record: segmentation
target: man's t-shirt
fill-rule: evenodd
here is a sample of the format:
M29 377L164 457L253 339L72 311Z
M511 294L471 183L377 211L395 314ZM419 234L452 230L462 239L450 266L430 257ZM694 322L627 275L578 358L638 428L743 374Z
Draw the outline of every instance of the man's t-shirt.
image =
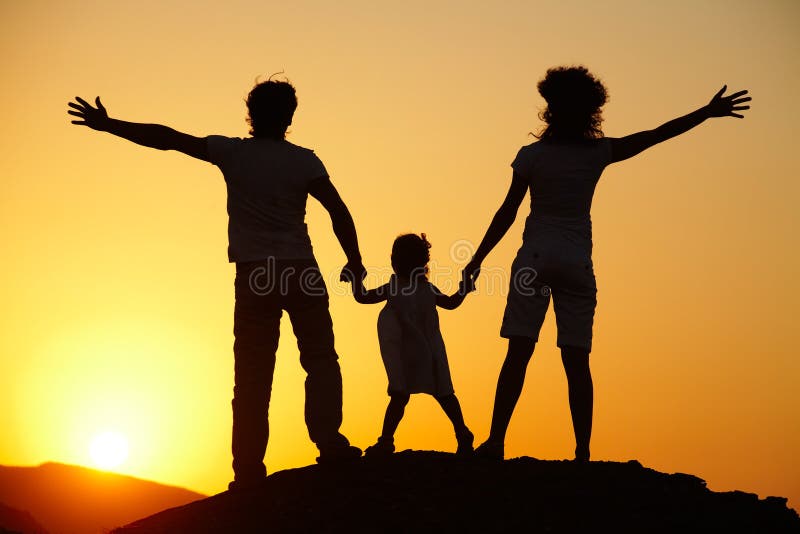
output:
M603 138L574 144L561 144L539 141L521 148L512 164L514 172L528 180L531 197L531 212L526 221L523 241L527 242L542 234L556 234L590 252L592 241L590 210L595 187L603 170L611 161L610 140Z
M206 138L210 162L219 167L224 176L227 188L228 234L229 242L228 255L231 262L259 261L271 257L278 259L313 259L313 252L305 221L306 203L311 183L318 179L329 177L325 167L313 151L293 144L287 141L262 138L233 138L214 135Z

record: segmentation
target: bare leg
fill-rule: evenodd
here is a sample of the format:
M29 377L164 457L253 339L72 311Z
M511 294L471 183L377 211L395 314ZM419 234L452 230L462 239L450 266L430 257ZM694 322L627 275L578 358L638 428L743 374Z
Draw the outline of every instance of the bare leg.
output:
M398 426L404 414L405 408L410 398L408 394L391 394L390 401L387 407L384 420L381 438L386 440L393 441L393 437Z
M526 373L526 369L534 350L535 342L532 338L520 337L513 337L509 339L508 352L500 373L497 386L493 413L490 434L488 441L502 446L505 439L506 432L513 412L522 390Z
M465 424L461 408L458 400L454 393L443 397L435 397L438 402L453 425L458 445L456 453L462 455L471 454L473 447L474 436Z
M579 461L588 461L590 457L590 442L592 426L593 398L593 385L589 363L589 352L584 349L572 347L562 347L562 360L568 380L569 402L576 442L575 459Z
M459 402L454 393L449 395L435 398L453 425L455 432L457 436L469 431L465 423Z
M374 458L386 457L391 455L394 451L394 435L403 415L410 396L402 393L390 394L390 401L387 407L385 414L382 432L376 443L365 450L365 456Z

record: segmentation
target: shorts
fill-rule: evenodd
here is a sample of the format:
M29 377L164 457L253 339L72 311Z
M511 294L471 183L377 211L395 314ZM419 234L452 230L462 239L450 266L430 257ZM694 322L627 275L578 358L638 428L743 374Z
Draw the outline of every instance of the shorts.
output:
M552 296L558 331L557 347L574 347L591 351L593 318L597 302L596 296L597 290L590 250L556 238L540 237L523 244L512 265L510 288L500 334L504 338L522 336L537 341Z

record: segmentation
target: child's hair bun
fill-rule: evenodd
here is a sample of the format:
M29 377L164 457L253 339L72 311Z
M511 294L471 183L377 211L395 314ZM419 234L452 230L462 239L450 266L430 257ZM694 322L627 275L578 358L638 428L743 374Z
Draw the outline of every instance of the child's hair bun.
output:
M427 239L427 237L425 233L424 232L420 234L421 239L424 243L428 249L430 249L432 245L431 244Z

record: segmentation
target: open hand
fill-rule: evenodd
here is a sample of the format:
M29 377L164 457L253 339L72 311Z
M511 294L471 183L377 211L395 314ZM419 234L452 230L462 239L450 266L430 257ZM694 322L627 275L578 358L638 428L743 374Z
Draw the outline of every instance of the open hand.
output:
M734 113L737 111L749 110L750 106L741 104L751 101L751 97L747 96L748 90L742 90L734 93L728 96L722 96L727 89L727 85L724 85L720 91L716 93L708 105L707 108L711 117L721 117L730 116L738 118L743 118L742 114Z
M78 117L80 120L72 120L71 124L84 125L96 130L104 131L109 119L106 109L102 104L98 95L95 100L96 108L91 106L88 102L79 97L75 97L76 102L69 102L69 107L73 109L68 110L68 114Z

